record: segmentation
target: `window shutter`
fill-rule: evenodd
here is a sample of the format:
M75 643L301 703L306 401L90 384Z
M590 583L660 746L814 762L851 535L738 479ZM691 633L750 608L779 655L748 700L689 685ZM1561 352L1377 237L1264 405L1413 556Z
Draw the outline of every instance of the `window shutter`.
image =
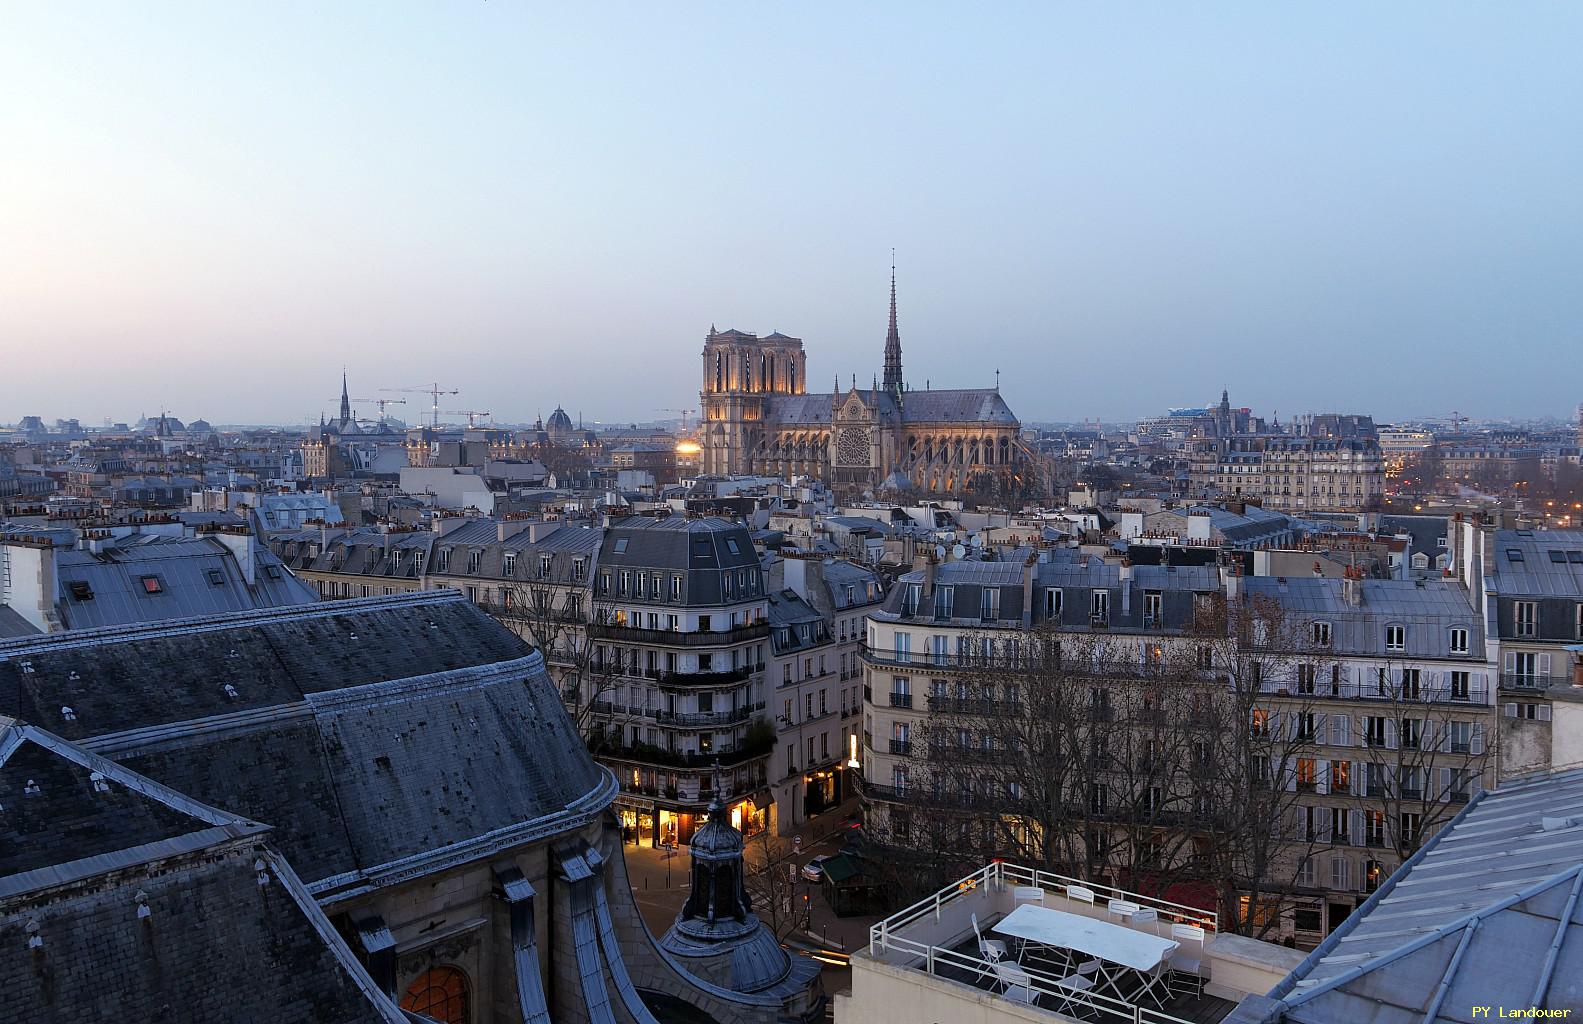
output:
M1484 723L1475 721L1472 728L1470 740L1470 755L1482 755L1484 751ZM1512 709L1512 714L1515 715L1515 705L1509 705Z
M1515 652L1509 651L1504 654L1504 672L1509 675L1515 675L1516 671L1516 656Z
M1538 670L1538 676L1545 678L1549 678L1551 671L1551 654L1547 653L1540 653L1537 658Z
M1454 770L1450 768L1440 768L1439 772L1440 778L1440 790L1435 796L1437 801L1442 802L1448 799L1454 786L1455 780Z
M1542 704L1537 707L1537 719L1541 721L1551 721L1552 715L1552 706L1548 704Z
M1385 721L1385 736L1387 749L1396 749L1398 745L1398 725L1395 719L1387 718Z
M1449 752L1451 743L1451 723L1447 721L1436 722L1432 720L1426 720L1426 725L1438 729L1439 735L1438 749L1442 752Z
M1331 824L1329 810L1325 808L1316 808L1313 812L1317 816L1316 841L1327 844L1331 842Z
M1362 846L1365 842L1363 812L1359 810L1350 810L1350 834L1354 845Z
M1314 718L1314 731L1313 742L1317 744L1326 744L1328 736L1328 716L1324 713L1315 713Z
M1315 792L1319 795L1328 794L1329 762L1321 760L1316 764L1315 781Z
M1517 714L1517 704L1508 702L1503 705L1503 716L1508 717L1515 718Z

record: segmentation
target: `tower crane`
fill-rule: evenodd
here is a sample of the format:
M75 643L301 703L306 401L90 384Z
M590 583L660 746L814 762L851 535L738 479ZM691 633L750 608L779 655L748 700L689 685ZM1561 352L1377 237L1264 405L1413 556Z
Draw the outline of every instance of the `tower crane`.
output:
M440 411L439 406L439 396L444 395L453 395L461 393L458 389L445 389L436 383L426 386L399 388L383 388L379 390L389 392L418 393L430 395L432 400L431 413L431 426L437 428Z
M467 417L469 429L476 427L476 418L481 417L487 417L493 414L488 411L458 410L437 410L437 413L442 413L446 415L459 415Z
M365 398L363 399L349 399L350 402L367 403L373 403L378 405L381 420L383 420L385 415L385 410L388 405L399 404L407 404L407 399L387 399L379 398L371 399Z
M687 417L697 411L689 409L659 408L655 411L665 411L679 414L681 418L681 429L685 432L688 428Z

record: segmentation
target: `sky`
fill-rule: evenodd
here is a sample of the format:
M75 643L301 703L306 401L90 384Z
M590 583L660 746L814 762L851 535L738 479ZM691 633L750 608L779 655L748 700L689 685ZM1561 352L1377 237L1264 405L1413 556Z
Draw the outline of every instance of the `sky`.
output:
M812 386L869 381L881 368L892 247L896 252L904 368L914 388L994 385L1024 420L1126 419L1230 397L1268 416L1340 409L1377 415L1569 416L1582 399L1583 182L1583 4L852 4L192 3L0 3L0 423L28 415L124 420L159 410L220 423L303 421L334 410L344 364L356 399L433 382L461 391L441 404L523 422L560 405L593 421L651 421L697 405L703 337L711 325L804 338Z

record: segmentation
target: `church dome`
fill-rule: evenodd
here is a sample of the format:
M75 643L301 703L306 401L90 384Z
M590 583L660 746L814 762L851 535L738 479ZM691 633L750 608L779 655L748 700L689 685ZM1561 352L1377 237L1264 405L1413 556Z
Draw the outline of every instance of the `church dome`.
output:
M693 858L722 859L741 855L744 849L743 833L731 826L718 799L709 806L709 819L694 835L689 845Z
M574 426L570 417L561 406L557 406L545 424L546 431L552 437L556 438L569 437L574 431Z

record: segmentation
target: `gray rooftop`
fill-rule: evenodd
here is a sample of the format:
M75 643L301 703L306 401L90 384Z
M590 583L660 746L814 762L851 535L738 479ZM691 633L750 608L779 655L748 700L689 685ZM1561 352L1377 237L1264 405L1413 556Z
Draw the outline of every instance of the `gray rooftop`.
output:
M1297 1024L1428 1024L1473 1021L1472 1007L1579 1009L1583 1004L1583 774L1582 770L1515 782L1480 794L1269 995L1285 1002L1284 1020Z
M1502 596L1538 596L1583 598L1583 530L1498 530L1494 535L1495 571L1487 580Z

